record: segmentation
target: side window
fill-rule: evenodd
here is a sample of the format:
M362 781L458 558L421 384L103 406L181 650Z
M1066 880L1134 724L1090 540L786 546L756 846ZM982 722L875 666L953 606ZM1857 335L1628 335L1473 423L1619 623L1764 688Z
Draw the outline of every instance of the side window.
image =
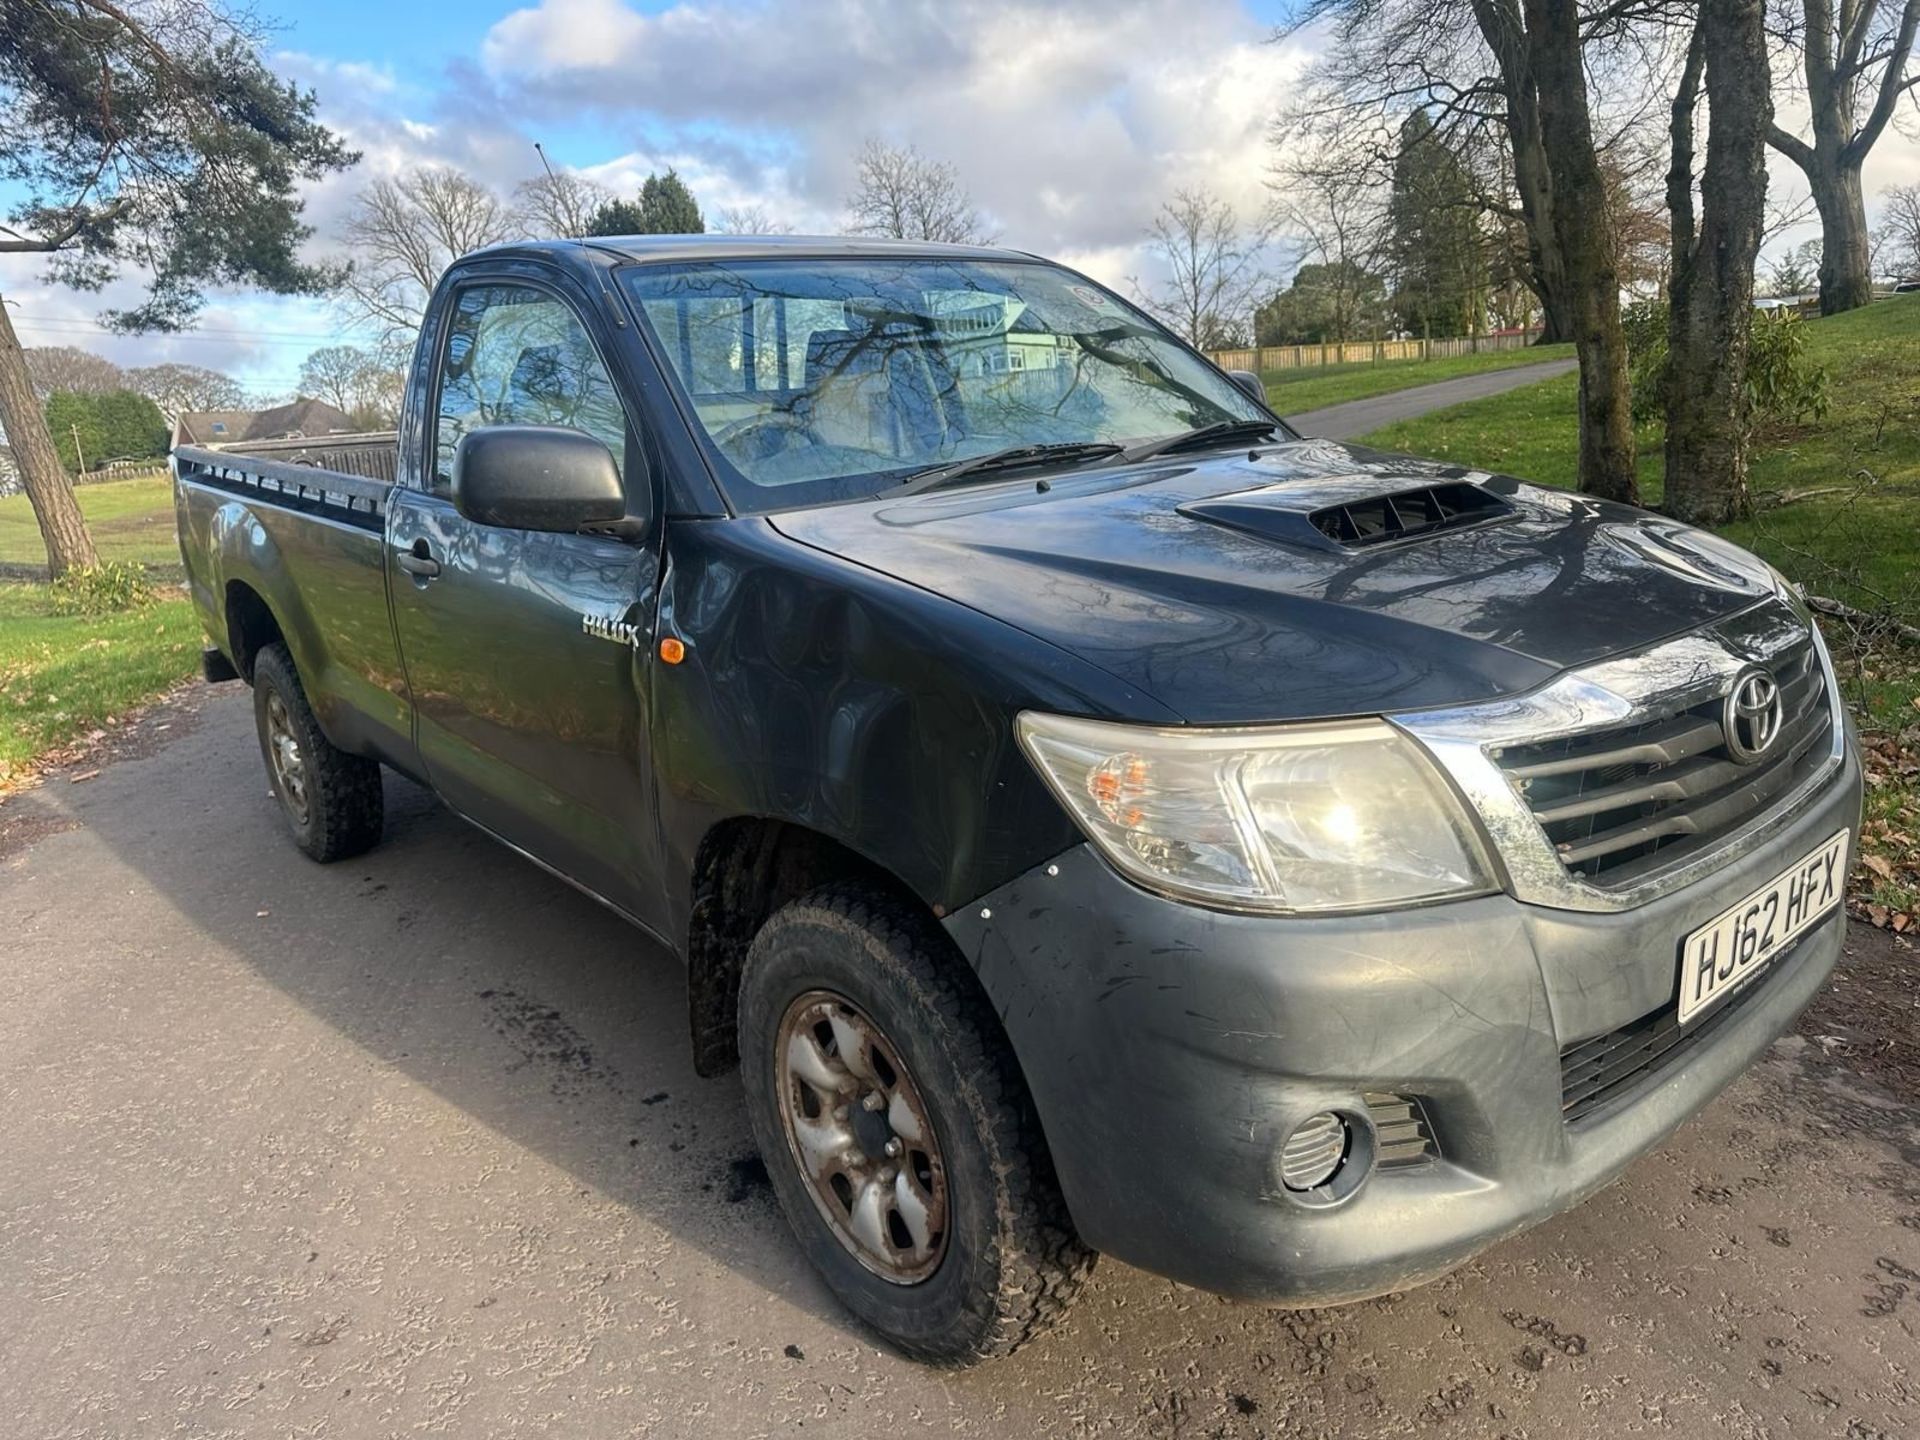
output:
M474 428L503 424L565 426L585 431L606 443L619 465L624 463L627 428L624 412L608 375L583 326L569 306L550 293L522 284L481 284L457 291L448 320L435 427L434 493L445 494L450 487L454 456L461 437Z

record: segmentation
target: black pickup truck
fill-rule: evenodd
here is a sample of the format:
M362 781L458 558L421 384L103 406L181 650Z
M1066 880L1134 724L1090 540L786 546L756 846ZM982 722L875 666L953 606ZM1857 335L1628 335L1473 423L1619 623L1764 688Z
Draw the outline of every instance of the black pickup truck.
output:
M1361 1298L1425 1280L1595 1191L1717 1093L1789 1025L1835 964L1862 779L1825 646L1796 593L1750 553L1664 518L1488 474L1299 437L1268 410L1253 376L1224 374L1108 289L1012 251L874 242L673 238L499 247L459 260L431 299L409 383L392 484L226 453L176 452L178 532L214 678L251 682L265 763L297 844L320 862L364 852L381 832L383 765L430 787L462 816L605 903L685 959L697 1070L742 1069L751 1123L798 1242L850 1308L909 1355L952 1364L1008 1351L1063 1311L1099 1251L1209 1290L1289 1306Z

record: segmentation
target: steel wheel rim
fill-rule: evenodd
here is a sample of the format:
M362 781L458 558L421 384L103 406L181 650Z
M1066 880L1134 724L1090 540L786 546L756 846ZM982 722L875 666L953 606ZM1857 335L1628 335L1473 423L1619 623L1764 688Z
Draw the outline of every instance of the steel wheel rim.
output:
M840 1244L867 1270L892 1284L909 1285L928 1279L944 1257L948 1231L948 1180L934 1129L916 1083L881 1029L851 1001L826 990L804 992L788 1006L779 1028L773 1060L780 1116L790 1155L817 1209Z
M305 825L309 817L305 760L284 701L277 693L269 693L266 702L268 759L278 793L298 823Z

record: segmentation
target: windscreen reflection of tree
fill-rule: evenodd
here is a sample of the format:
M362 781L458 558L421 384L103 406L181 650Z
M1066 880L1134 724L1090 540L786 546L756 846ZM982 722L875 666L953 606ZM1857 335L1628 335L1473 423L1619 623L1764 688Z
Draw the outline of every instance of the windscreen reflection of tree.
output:
M1228 418L1220 403L1178 379L1157 350L1166 342L1155 329L1121 312L1097 329L1078 324L1085 302L1067 299L1050 271L1032 288L1005 274L917 260L796 269L771 265L694 267L651 281L643 302L649 321L719 447L756 482L777 483L829 474L923 466L1020 443L1137 439Z

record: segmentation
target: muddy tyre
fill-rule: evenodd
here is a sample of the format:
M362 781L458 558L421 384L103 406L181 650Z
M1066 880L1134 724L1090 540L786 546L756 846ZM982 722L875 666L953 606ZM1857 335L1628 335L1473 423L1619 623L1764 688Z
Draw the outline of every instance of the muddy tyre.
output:
M1072 1228L1029 1093L1004 1034L974 977L924 911L872 888L840 884L814 892L776 912L756 935L742 971L737 1035L749 1117L780 1203L804 1252L846 1306L905 1355L925 1363L959 1366L1010 1353L1062 1316L1095 1262Z
M255 659L252 679L256 725L272 789L299 848L317 862L328 863L362 854L380 840L383 822L382 774L376 761L339 750L325 737L311 708L290 655L282 643L264 647Z

